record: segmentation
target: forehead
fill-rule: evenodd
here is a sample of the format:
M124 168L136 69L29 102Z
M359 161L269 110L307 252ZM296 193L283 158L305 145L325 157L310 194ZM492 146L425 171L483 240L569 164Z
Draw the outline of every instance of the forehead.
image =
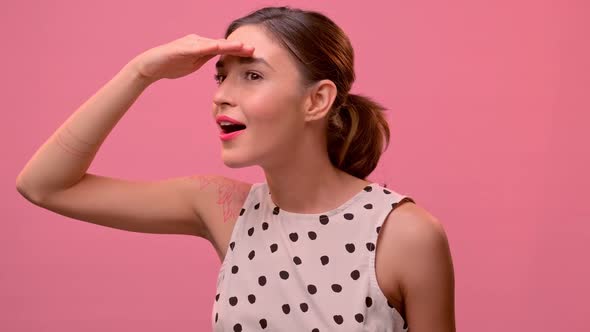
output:
M245 44L249 44L256 47L258 46L263 47L274 43L269 37L262 27L254 25L245 25L238 28L231 33L227 38L227 40L232 41L239 41Z
M257 58L263 58L275 68L281 68L282 65L286 65L288 55L285 50L281 48L277 42L270 38L263 28L252 25L246 25L240 27L231 33L226 39L230 41L239 41L246 45L254 46L254 51L252 57ZM235 60L236 56L228 55L224 55L218 58L224 62L228 61Z

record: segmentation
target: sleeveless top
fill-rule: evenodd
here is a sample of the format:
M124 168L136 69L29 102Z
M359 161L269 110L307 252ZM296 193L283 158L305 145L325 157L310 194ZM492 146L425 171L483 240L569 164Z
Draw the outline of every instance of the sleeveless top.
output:
M267 182L253 184L233 228L228 249L219 271L211 318L214 332L255 331L295 331L320 332L337 331L406 332L408 328L401 315L389 302L377 283L375 268L376 240L381 227L389 213L402 203L415 200L374 183L370 184L339 207L323 213L309 214L292 213L281 209L273 202Z

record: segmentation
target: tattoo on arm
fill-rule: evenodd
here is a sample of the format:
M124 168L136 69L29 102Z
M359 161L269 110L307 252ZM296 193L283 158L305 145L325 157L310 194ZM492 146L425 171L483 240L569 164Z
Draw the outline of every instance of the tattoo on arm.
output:
M244 190L240 190L243 185L237 181L233 181L216 175L211 175L207 176L199 176L198 181L199 189L203 189L208 186L214 186L217 190L217 197L216 204L221 205L223 213L223 222L225 223L230 220L237 218L240 209L248 193Z

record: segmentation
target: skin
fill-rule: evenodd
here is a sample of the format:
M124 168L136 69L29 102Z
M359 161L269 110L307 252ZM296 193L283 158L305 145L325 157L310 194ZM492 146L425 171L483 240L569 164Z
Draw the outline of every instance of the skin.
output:
M326 149L326 119L337 93L336 87L331 80L322 80L309 87L304 87L293 57L259 27L251 25L238 28L227 39L255 47L252 57L265 59L271 67L259 63L241 64L237 56L223 55L218 59L225 64L219 71L219 86L213 98L213 118L224 113L248 126L238 137L222 143L222 158L225 165L236 168L258 165L263 169L274 203L286 211L298 213L317 213L338 207L371 182L351 176L331 165ZM401 313L413 332L455 331L454 306L454 276L449 244L442 224L425 210L414 203L404 203L392 211L382 227L376 246L376 273L379 286L392 305ZM229 220L235 221L250 186L240 186L217 179L220 190L218 203L223 209L224 223ZM228 241L232 229L228 226L220 237L222 242ZM220 245L218 251L224 257L225 246Z

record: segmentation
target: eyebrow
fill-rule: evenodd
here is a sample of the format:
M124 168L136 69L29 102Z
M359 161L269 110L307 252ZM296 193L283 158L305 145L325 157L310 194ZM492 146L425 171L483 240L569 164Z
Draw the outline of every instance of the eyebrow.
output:
M265 65L271 69L274 70L274 69L264 58L256 57L242 57L238 56L238 62L241 64L255 64L259 63ZM217 70L224 68L224 64L223 60L220 60L216 62L215 66Z

